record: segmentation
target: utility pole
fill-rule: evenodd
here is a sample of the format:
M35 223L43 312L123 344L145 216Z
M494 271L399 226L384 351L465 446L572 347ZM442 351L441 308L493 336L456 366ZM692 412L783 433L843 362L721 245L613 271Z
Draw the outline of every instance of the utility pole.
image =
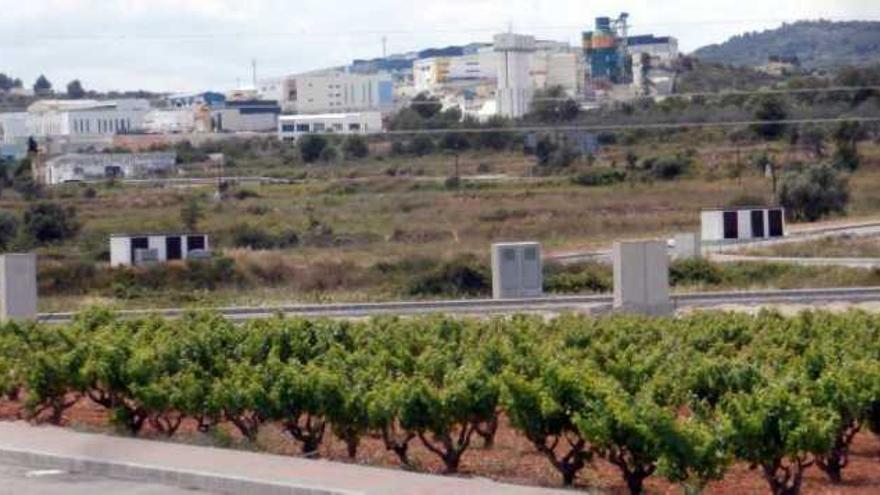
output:
M383 59L388 57L387 56L387 43L388 39L387 36L383 36L382 39L382 55Z
M257 61L254 57L254 59L252 59L252 68L253 88L256 89L257 87Z

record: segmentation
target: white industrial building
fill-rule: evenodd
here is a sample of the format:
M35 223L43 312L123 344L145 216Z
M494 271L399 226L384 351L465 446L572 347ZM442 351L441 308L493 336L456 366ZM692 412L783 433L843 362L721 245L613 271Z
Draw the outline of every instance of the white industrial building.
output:
M530 76L531 58L536 50L536 41L533 36L519 35L510 33L496 35L494 39L494 50L499 53L498 74L498 85L496 97L497 103L497 109L500 115L511 118L520 118L529 111L535 88Z
M61 136L108 136L143 131L144 116L150 111L149 101L141 99L124 99L113 101L75 100L43 100L33 103L28 109L27 129L28 137L32 136L37 139Z
M158 109L152 110L144 116L144 132L154 134L169 134L203 132L209 132L210 124L198 130L196 110L188 108L181 108L168 110Z
M570 48L562 49L555 46L553 50L538 50L531 56L530 76L535 89L546 89L554 87L562 87L568 95L573 97L583 93L585 78L585 63L582 53Z
M126 234L112 235L110 239L110 248L111 266L117 267L138 265L196 258L204 258L210 249L208 235L193 233L185 234Z
M702 238L704 242L712 242L716 243L758 240L763 239L780 238L785 236L785 212L783 208L777 207L755 207L749 208L735 207L729 208L704 210L701 214L702 230Z
M415 61L413 65L413 84L416 93L426 92L435 93L450 85L460 86L465 85L478 85L496 81L498 76L498 69L499 55L490 48L484 48L475 53L460 56L440 57L427 58Z
M177 157L176 153L125 153L113 154L105 153L83 154L66 154L47 160L43 168L44 176L40 182L51 185L55 185L72 182L97 181L116 178L121 179L135 179L165 176L174 172L177 168L176 161Z
M289 115L280 117L278 127L279 139L286 141L294 141L303 135L312 134L339 134L343 135L358 134L363 135L380 133L383 129L382 116L381 112L362 112L360 113L344 113L305 115Z
M342 70L330 70L282 77L263 81L258 86L260 98L277 101L284 113L307 114L342 113L375 111L390 112L394 110L394 86L392 77L387 74L362 74L349 72Z

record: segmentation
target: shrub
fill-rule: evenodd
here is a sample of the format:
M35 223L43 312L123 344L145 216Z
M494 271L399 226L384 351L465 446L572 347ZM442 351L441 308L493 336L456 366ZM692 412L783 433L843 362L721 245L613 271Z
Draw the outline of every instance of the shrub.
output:
M48 243L65 240L73 237L78 233L80 225L77 219L77 213L74 207L65 208L55 203L42 203L29 207L24 214L23 225L25 233L39 243Z
M282 249L295 246L299 244L299 238L295 231L290 230L286 230L278 234L272 233L260 227L248 224L241 224L233 227L231 234L233 247L246 248L258 250Z
M324 136L318 135L306 135L299 139L298 144L301 156L305 163L312 163L321 158L322 153L328 145L328 141Z
M19 222L16 216L8 212L0 212L0 249L7 251L11 243L15 238L18 232Z
M600 169L596 170L589 170L573 177L572 180L574 184L588 187L605 186L623 182L626 178L627 174L625 172L615 169Z
M670 284L674 286L699 285L720 285L724 280L724 273L719 266L703 258L695 258L695 259L676 261L670 267Z
M343 151L346 159L363 159L369 157L369 149L367 141L364 137L356 135L351 135L346 138L343 147Z
M436 268L425 274L415 277L409 284L407 292L414 296L476 296L488 294L491 288L489 270L473 256L462 256L451 261L445 262Z
M406 150L411 154L418 156L424 156L433 153L435 149L435 145L433 139L427 135L416 135L410 142Z
M339 154L335 146L329 144L320 152L320 160L325 163L331 163L337 161Z
M850 192L848 180L832 166L825 164L818 164L806 167L798 166L787 170L783 175L779 196L779 201L787 210L788 215L795 220L812 222L834 213L844 213L850 199Z
M594 293L606 293L613 290L613 277L609 267L596 263L586 263L574 265L564 266L549 264L545 267L545 276L544 287L547 292L565 294L571 294L587 292Z
M690 170L692 163L691 159L681 155L673 157L665 157L646 160L645 164L645 168L649 168L653 176L662 180L673 180L685 174Z
M234 195L235 199L239 200L243 200L255 198L259 198L260 194L254 190L248 189L238 189Z

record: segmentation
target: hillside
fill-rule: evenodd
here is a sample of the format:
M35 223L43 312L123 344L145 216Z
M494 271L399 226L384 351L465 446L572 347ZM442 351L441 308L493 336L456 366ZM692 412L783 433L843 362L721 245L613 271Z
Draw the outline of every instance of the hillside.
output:
M699 49L693 54L703 61L745 66L758 66L766 63L770 56L798 57L804 69L832 69L850 65L865 65L874 64L880 61L880 22L860 22L801 21L791 24L784 24L779 28L760 32L754 32L736 36L721 44L710 45Z

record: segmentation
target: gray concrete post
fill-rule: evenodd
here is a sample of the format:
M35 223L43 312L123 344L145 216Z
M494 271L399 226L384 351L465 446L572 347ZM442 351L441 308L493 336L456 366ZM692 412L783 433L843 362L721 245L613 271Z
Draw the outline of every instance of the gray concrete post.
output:
M665 316L673 313L673 306L671 302L669 287L669 262L666 243L661 241L632 241L615 243L613 252L614 274L614 307L615 311L653 316Z
M15 320L35 320L37 316L37 295L36 254L7 254L0 256L0 320L4 321Z

